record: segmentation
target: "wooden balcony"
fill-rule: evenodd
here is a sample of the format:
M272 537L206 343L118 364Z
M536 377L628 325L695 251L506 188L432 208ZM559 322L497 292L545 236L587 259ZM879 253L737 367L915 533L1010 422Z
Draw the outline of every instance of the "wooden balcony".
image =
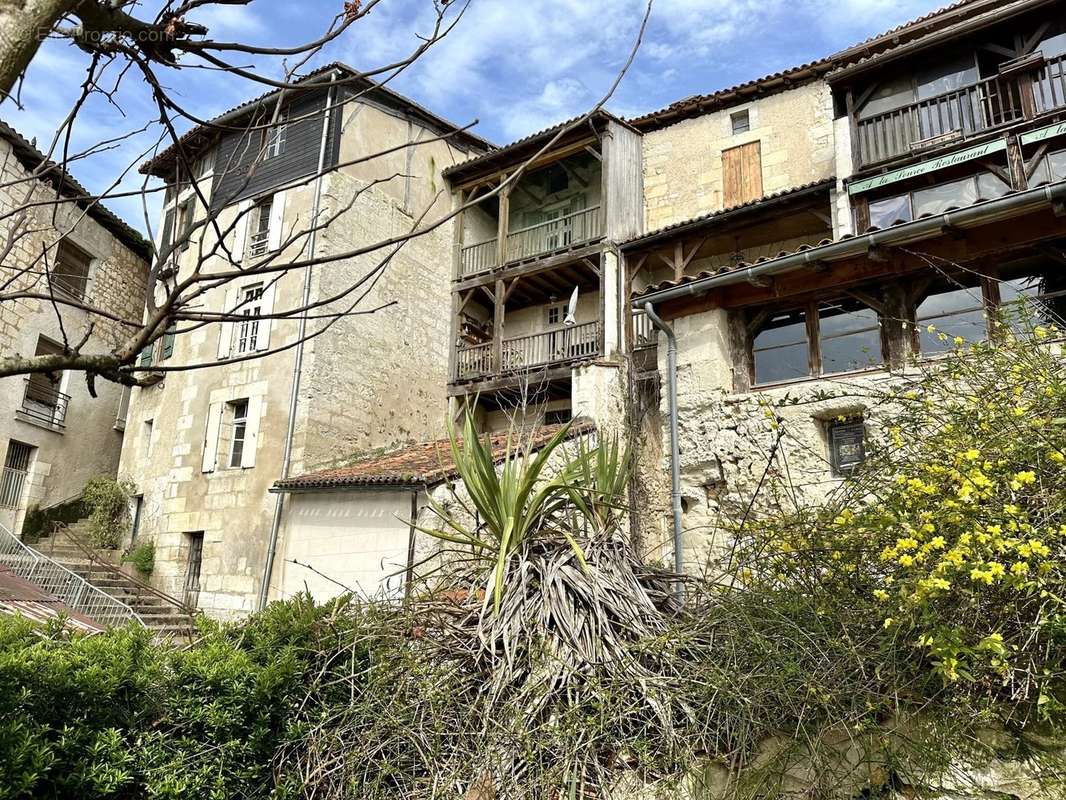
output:
M551 220L507 233L503 264L524 261L590 242L604 235L601 208L597 205ZM460 251L459 277L463 278L489 271L500 265L498 239L493 239L465 246Z
M1043 113L1066 106L1066 54L1049 60L1038 70L1033 83L1034 104L1037 113Z
M500 369L496 368L495 342L459 346L457 350L456 366L457 370L456 380L463 381L518 374L540 368L567 364L599 356L601 351L601 325L599 320L518 337L505 338L500 342L499 353Z
M863 167L893 159L945 141L968 138L976 134L1016 122L1024 118L1021 81L1032 79L995 76L970 85L857 121L855 129L860 163ZM1058 85L1052 77L1047 82L1049 102L1057 97L1057 104L1062 106L1061 59L1058 66ZM1044 69L1052 67L1050 61ZM1058 95L1052 94L1057 87Z

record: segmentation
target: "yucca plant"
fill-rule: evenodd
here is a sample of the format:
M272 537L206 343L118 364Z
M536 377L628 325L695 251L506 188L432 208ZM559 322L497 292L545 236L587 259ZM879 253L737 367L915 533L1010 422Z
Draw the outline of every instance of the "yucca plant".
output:
M561 515L571 502L571 494L592 452L585 448L576 458L565 459L557 469L549 474L546 468L550 459L567 437L571 427L568 423L535 452L531 443L521 447L514 432L509 432L502 461L498 465L487 436L479 438L472 413L468 406L464 412L462 437L458 436L454 424L449 421L449 440L456 468L479 518L479 523L474 530L432 500L431 505L443 523L443 529L420 529L438 539L471 547L475 551L490 557L495 561L491 584L495 611L499 611L501 591L510 557L533 537L550 529L565 538L583 567L585 562L584 552L569 531L551 524L552 519Z
M630 477L631 461L629 452L620 445L617 435L613 435L608 443L601 439L595 447L582 439L578 444L578 456L574 462L576 473L568 492L570 501L584 521L591 533L599 535L614 530L624 509L622 504Z

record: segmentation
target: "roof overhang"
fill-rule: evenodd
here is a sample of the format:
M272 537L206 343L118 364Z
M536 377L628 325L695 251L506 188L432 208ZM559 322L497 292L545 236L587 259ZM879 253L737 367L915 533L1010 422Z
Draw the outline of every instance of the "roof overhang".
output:
M1016 193L956 210L856 236L851 236L776 258L744 268L715 275L691 278L667 287L644 293L633 299L632 306L640 310L647 304L655 305L704 295L714 289L745 282L756 283L768 278L865 254L876 249L910 244L941 235L946 231L962 231L995 222L1013 219L1042 209L1060 207L1066 200L1066 180Z

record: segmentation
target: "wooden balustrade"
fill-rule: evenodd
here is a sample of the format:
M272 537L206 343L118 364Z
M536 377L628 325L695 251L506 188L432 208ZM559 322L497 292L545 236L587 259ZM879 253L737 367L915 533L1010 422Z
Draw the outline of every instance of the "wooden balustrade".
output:
M600 207L597 205L541 223L508 233L506 255L508 261L521 260L586 242L602 235Z
M632 345L633 349L637 349L657 346L658 340L658 332L654 327L648 315L643 311L634 311L631 316L632 322Z
M863 166L880 162L909 153L927 141L954 134L965 137L1023 119L1021 87L1017 79L1003 76L994 76L970 85L857 121L856 130L860 161Z
M493 239L462 247L460 254L460 276L465 277L489 270L497 265L497 240Z
M1037 114L1066 106L1066 55L1062 55L1045 62L1037 72L1033 85L1034 102Z
M500 344L501 370L494 369L493 342L460 346L457 351L457 380L466 380L498 374L508 373L595 357L600 354L601 322L595 321L517 337L504 338Z

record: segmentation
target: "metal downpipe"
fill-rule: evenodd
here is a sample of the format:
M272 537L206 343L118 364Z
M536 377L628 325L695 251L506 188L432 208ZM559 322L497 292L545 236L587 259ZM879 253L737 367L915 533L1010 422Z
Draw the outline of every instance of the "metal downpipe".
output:
M677 575L683 575L683 570L680 475L677 387L677 341L673 329L656 314L652 303L646 302L643 309L654 326L667 336L667 370L671 471L671 498L673 517L674 570ZM680 599L683 593L682 583L678 581L674 589Z

